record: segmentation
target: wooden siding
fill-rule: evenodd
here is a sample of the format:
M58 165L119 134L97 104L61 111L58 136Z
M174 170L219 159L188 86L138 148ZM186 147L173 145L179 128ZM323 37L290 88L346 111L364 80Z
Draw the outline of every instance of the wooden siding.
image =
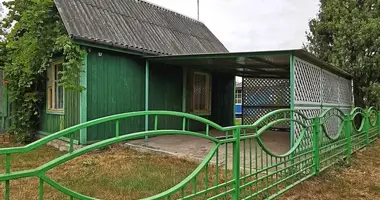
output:
M211 115L207 116L201 116L208 119L222 126L228 126L233 125L234 117L234 81L235 77L231 75L218 73L212 73L212 84L211 111ZM201 131L205 130L205 124L194 121L190 121L190 129L194 131Z
M95 49L88 53L87 66L87 121L110 115L129 112L145 110L145 60L135 56ZM149 110L159 110L182 111L183 79L183 68L176 66L164 66L151 64L150 68L149 77L150 90L149 91ZM234 91L234 76L216 73L211 73L212 77L212 110L210 116L203 116L223 126L227 126L232 125L233 121ZM75 125L79 123L80 101L78 92L65 91L65 106L63 115L54 114L50 114L43 111L41 115L41 131L49 133L54 133L65 128ZM90 127L87 131L87 142L89 143L109 138L115 136L115 122L111 122ZM145 117L137 117L135 118L120 120L120 134L127 134L144 130ZM159 117L159 128L180 128L183 120L175 117ZM200 130L204 130L206 126L190 120L190 129L195 131ZM149 129L153 128L154 120L152 116L149 120ZM187 88L187 96L186 109L188 112L189 104L189 92ZM79 140L79 133L76 133L75 139Z
M150 76L149 103L149 110L160 110L177 111L182 112L182 97L183 71L181 67L174 66L170 66L150 65ZM182 120L178 117L168 117L164 116L159 118L158 126L159 128L180 129L182 125ZM153 128L154 120L152 116L149 121L150 121L150 128Z
M88 54L87 67L88 78L87 81L87 121L110 115L135 111L141 111L145 109L145 61L137 57L94 49ZM109 138L115 135L115 122L98 125L87 129L87 138L88 142L92 142ZM144 130L144 117L139 117L125 120L120 120L120 134L124 134Z
M145 60L135 56L96 49L92 49L88 54L87 63L87 121L111 115L122 113L145 110ZM149 91L149 110L159 110L182 111L183 79L183 68L176 66L164 66L151 64L150 68L149 77L150 90ZM233 108L234 104L233 91L234 77L229 75L212 73L212 112L211 116L203 116L225 126L232 125L233 119ZM41 131L49 133L53 133L79 123L80 100L78 92L74 92L66 91L65 96L64 115L50 114L43 111L41 115ZM115 122L111 122L90 127L87 131L87 142L90 143L115 136ZM120 134L126 134L145 130L145 121L144 117L138 117L134 118L120 120ZM180 128L183 120L175 117L160 117L159 124L159 128ZM190 122L191 130L204 130L204 126L195 122ZM153 128L154 120L152 116L149 121L149 129ZM79 140L79 133L76 133L76 139ZM186 109L189 106L187 101ZM189 95L186 96L188 101Z
M210 119L215 122L222 126L228 126L233 125L234 121L234 108L235 104L234 91L234 81L235 77L231 75L225 74L216 74L213 76L212 91L212 115Z
M79 110L80 106L79 99L79 92L73 91L65 91L64 96L64 113L62 114L53 114L46 112L46 104L44 101L43 107L44 107L41 114L40 131L47 133L54 133L77 124L79 124ZM79 141L79 131L77 134L76 132L74 138Z

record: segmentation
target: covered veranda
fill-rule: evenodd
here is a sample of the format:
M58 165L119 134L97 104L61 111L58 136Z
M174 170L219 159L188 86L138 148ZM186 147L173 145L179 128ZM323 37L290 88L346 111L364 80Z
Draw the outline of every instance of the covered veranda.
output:
M213 88L218 86L212 84L210 90L217 90L222 93L230 93L232 94L222 96L230 98L228 104L233 112L229 112L226 110L214 110L219 108L212 105L212 112L224 112L228 115L229 123L221 126L227 126L234 125L235 119L234 109L235 107L235 77L241 77L243 81L243 99L242 124L251 124L270 111L282 108L291 108L290 85L292 57L296 51L287 51L245 52L239 53L197 54L185 55L161 56L147 56L147 68L151 70L158 67L167 66L182 68L184 73L192 70L204 72L211 74L211 79L214 79L213 74L226 74L233 77L232 84L233 90ZM192 157L200 160L208 153L213 144L203 139L189 136L177 135L170 135L132 141L129 143L135 146L145 147L148 149L177 154L184 157ZM290 123L274 127L263 135L262 139L273 153L280 154L287 152L290 147ZM191 78L184 75L183 84L183 98L184 104L182 111L194 114L185 102L192 101L191 96L187 90ZM223 138L225 134L213 129L210 133L213 137ZM211 103L215 103L218 98L213 92ZM200 114L200 116L207 118L209 116ZM255 141L251 146L257 145ZM242 149L242 151L248 151L248 149ZM208 119L213 121L213 117ZM303 52L299 50L298 54ZM196 130L202 132L204 130Z
M292 63L292 57L295 53L301 57L310 55L301 50L290 50L286 51L273 51L229 53L197 54L164 56L152 56L146 57L150 66L157 64L168 66L182 67L184 71L193 70L199 70L212 74L217 73L221 73L236 77L241 77L243 82L242 87L242 124L251 124L270 111L282 108L291 108L291 87L290 83ZM235 112L229 113L232 123L227 125L233 125ZM182 87L187 87L189 80L188 76L186 81L185 79ZM231 94L231 101L235 102L235 95ZM191 110L183 109L183 111L192 113ZM234 102L230 109L235 109ZM234 77L233 81L234 88L236 79ZM212 86L211 90L215 89ZM235 87L232 91L235 92Z
M195 54L183 55L157 56L147 56L147 71L164 66L170 66L176 68L182 68L184 73L183 85L183 112L199 115L217 123L219 118L211 117L211 114L219 113L229 122L219 125L224 126L234 125L235 119L235 77L242 77L242 125L252 124L266 114L277 109L286 108L297 109L308 117L315 117L328 107L338 107L344 109L351 107L351 76L345 72L321 61L311 54L303 50L282 50L280 51L242 52L232 53ZM202 139L179 136L162 136L145 140L132 141L131 144L176 154L186 157L194 157L202 159L213 145L209 142ZM210 106L210 113L202 112L198 113L191 109L191 105L195 100L193 95L189 94L189 82L196 80L185 75L189 71L199 71L209 73L214 80L213 75L222 73L233 77L232 84L224 84L221 88L217 88L220 81L205 89L217 90L217 94L224 93L229 94L219 96L212 93L210 104L222 104L222 107ZM290 122L285 122L273 126L261 136L266 146L275 154L281 154L287 152L297 139L299 129ZM225 134L212 129L211 136L223 138ZM332 130L338 128L333 125L327 128ZM338 91L332 91L334 87L338 87ZM199 105L208 104L199 101ZM195 131L203 132L202 128ZM248 149L241 148L245 153ZM233 89L227 90L232 85ZM241 152L241 156L246 154ZM297 116L289 116L293 118Z

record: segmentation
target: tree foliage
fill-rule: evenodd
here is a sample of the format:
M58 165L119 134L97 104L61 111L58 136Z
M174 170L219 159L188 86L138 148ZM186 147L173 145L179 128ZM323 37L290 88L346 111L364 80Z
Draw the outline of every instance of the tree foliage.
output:
M357 106L374 105L380 106L380 65L380 1L376 0L320 0L320 9L316 18L312 19L309 23L310 30L307 35L308 43L305 48L321 59L345 70L354 76L354 91L355 103Z
M21 141L28 141L33 139L34 134L38 128L39 118L45 93L46 77L46 69L51 63L56 56L64 56L64 69L60 83L67 89L81 90L82 89L78 84L78 80L81 68L81 60L83 53L79 46L75 45L67 35L66 31L56 8L54 4L53 0L12 0L3 4L9 9L8 15L3 19L2 23L4 28L8 29L12 28L10 32L6 34L6 39L0 47L0 67L2 67L5 73L5 78L8 82L8 93L12 107L12 132L16 133L21 136Z

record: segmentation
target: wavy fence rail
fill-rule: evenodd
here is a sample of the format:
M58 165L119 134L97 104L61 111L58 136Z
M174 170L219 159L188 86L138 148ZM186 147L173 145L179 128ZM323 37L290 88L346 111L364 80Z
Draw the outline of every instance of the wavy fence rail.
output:
M0 149L0 155L5 155L5 173L0 175L0 182L5 182L5 199L7 200L11 198L10 181L17 179L32 177L39 177L39 198L44 200L44 184L47 184L66 195L70 199L96 199L76 192L61 185L47 176L47 171L86 153L112 144L147 136L172 135L189 135L206 139L212 142L213 146L205 158L194 171L179 183L166 191L146 199L150 200L159 199L274 199L294 186L324 170L343 159L350 159L352 153L372 143L380 132L380 113L372 108L366 109L356 108L346 114L335 107L324 111L320 116L310 119L298 111L287 109L276 110L264 116L253 124L227 127L222 127L204 118L184 113L165 111L150 111L121 114L105 117L74 126L43 138L26 146ZM70 149L68 153L45 164L36 168L22 171L12 171L12 156L33 150L61 137L69 137ZM293 126L297 138L293 145L288 152L281 154L273 153L266 145L263 138L267 131L279 126ZM104 123L113 123L115 134L113 138L102 141L74 150L73 136L77 131ZM152 127L148 130L125 135L121 134L120 121L130 118L143 117L150 117L153 122ZM168 116L182 119L182 127L177 129L159 129L160 119ZM205 125L205 133L200 133L189 130L188 126L189 120L196 121ZM225 137L212 137L209 129L214 129L225 133Z

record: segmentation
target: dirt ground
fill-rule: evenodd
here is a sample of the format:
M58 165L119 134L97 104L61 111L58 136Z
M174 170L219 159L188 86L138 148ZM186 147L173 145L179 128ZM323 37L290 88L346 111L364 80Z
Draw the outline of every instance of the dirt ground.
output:
M380 150L380 141L376 141L374 145L364 149L353 156L351 165L343 164L345 163L339 164L327 170L295 187L277 199L298 200L306 199L311 200L336 200L340 199L353 200L375 200L380 199L380 156L379 158Z

